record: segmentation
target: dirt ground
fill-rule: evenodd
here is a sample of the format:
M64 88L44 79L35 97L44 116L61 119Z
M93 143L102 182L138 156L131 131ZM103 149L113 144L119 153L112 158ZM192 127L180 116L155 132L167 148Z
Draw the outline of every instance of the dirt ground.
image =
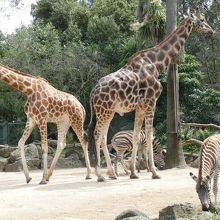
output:
M47 185L39 185L43 171L31 171L32 180L27 186L23 173L1 173L0 184L0 219L5 220L113 220L118 214L127 209L135 208L146 213L149 217L153 218L158 216L159 210L169 205L189 202L199 206L199 201L195 189L195 182L189 176L189 172L191 171L197 174L197 170L193 168L164 170L158 172L162 179L158 180L152 180L150 174L143 170L139 175L139 179L132 180L127 176L119 176L117 180L108 180L104 183L97 182L94 174L92 180L84 180L86 170L83 168L75 169L55 170L54 174Z

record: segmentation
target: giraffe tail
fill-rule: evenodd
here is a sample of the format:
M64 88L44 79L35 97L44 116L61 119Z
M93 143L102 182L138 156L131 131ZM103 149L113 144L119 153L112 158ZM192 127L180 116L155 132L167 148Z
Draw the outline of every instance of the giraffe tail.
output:
M88 144L88 148L90 156L90 161L91 159L92 164L96 166L98 164L98 160L96 146L94 133L96 122L96 116L93 111L93 107L91 103L90 101L90 103L91 117L90 122L88 126L88 128L86 132L87 136Z

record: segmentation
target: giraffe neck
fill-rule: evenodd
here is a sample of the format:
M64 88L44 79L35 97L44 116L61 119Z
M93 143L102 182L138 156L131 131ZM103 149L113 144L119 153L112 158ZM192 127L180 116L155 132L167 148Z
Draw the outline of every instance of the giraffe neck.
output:
M22 93L27 96L32 93L33 89L34 89L32 85L36 79L37 78L35 78L28 74L23 73L2 65L0 63L0 80L4 81L6 83L16 89Z
M176 29L176 30L169 35L159 44L152 48L151 48L138 52L131 57L127 65L128 66L137 66L134 68L138 68L138 62L140 67L147 63L148 64L153 64L155 65L157 69L157 73L164 70L171 63L173 59L179 52L180 51L192 30L193 26L193 21L189 18L185 18L180 24ZM142 65L139 64L141 63Z

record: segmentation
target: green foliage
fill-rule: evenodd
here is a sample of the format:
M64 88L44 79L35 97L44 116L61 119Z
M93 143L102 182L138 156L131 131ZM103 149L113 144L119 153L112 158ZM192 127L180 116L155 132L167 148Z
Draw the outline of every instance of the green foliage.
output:
M88 33L88 40L93 43L98 44L102 49L103 47L103 46L107 45L111 42L116 38L119 37L119 25L118 27L112 16L107 17L103 17L93 16L89 21L87 35Z
M116 0L118 1L112 0L95 0L94 3L91 8L91 16L106 17L112 17L117 25L119 26L121 31L125 33L129 32L130 30L130 25L135 19L135 9L136 5L135 1L131 0Z
M58 30L60 37L61 43L64 44L70 39L72 35L75 39L77 35L77 41L80 36L82 38L86 36L86 34L89 16L88 7L86 4L76 2L78 1L66 0L39 0L36 5L32 5L32 10L31 12L33 16L35 21L41 20L45 23L51 23ZM73 33L74 30L78 30L76 34ZM70 33L71 35L67 37L67 33Z
M184 128L184 126L181 130L181 138L183 141L184 142L192 138L198 140L203 141L210 136L214 135L219 133L215 130L209 129L204 129L188 128ZM197 153L198 154L200 150L200 146L199 146L195 144L188 144L184 146L184 151L193 153Z

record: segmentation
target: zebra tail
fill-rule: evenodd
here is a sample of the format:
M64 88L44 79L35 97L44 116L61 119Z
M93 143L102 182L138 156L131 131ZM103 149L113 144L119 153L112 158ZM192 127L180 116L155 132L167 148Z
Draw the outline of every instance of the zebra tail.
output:
M98 163L97 151L96 146L94 133L96 122L96 114L95 116L94 111L91 101L90 102L90 107L91 115L90 122L88 126L87 132L88 148L90 155L90 159L94 160L95 164L96 167Z

